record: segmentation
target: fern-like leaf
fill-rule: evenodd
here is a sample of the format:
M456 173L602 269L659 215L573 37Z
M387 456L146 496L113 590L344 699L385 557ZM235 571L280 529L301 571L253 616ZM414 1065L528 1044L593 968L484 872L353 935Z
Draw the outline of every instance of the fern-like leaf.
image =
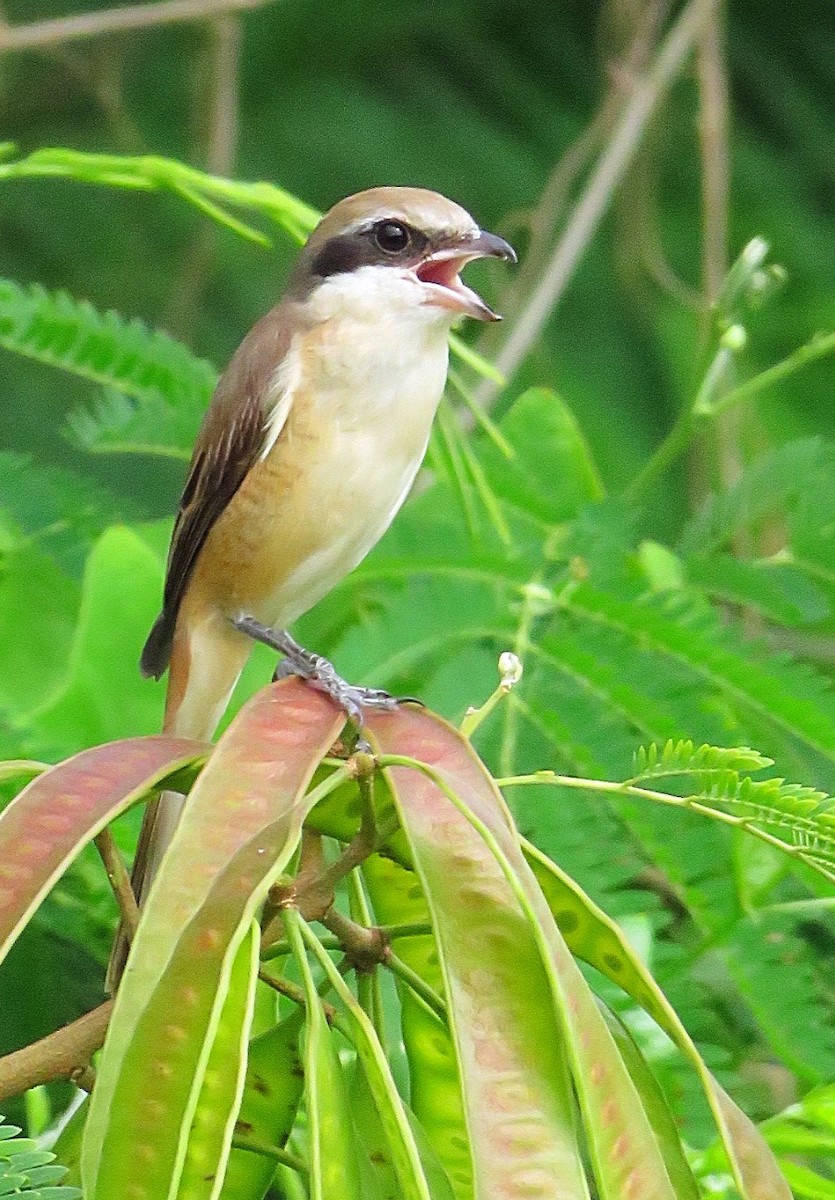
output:
M31 542L72 573L79 572L92 541L107 525L136 515L132 504L82 475L67 469L34 462L26 456L10 452L0 452L0 534L8 546Z
M114 388L106 387L90 405L77 408L69 414L67 425L70 438L83 449L91 453L108 454L147 454L188 461L195 435L203 410L202 402L173 406L160 394L149 393L140 403Z
M660 747L656 744L639 747L634 756L635 775L629 782L635 783L641 780L664 776L713 772L718 770L743 771L757 771L773 765L772 760L747 747L725 748L703 744L697 748L691 740L670 740Z
M89 302L76 300L63 292L51 293L37 285L24 287L11 280L0 280L0 347L116 390L122 397L121 428L130 423L136 406L149 406L146 415L149 429L169 410L175 412L178 421L191 438L213 390L217 374L210 364L194 356L184 345L160 331L153 331L137 320L126 321L114 312L99 313ZM71 429L86 448L95 449L112 434L115 422L112 405L103 414L91 413L73 418Z
M20 1127L3 1124L0 1116L0 1195L29 1197L33 1200L80 1200L82 1194L79 1188L68 1186L60 1186L60 1181L67 1175L67 1169L56 1162L54 1153L40 1149L35 1141L20 1137Z
M668 742L661 748L655 745L639 749L635 757L636 775L623 786L629 788L653 781L656 798L668 793L671 802L705 811L728 814L732 823L780 830L780 839L797 857L835 880L835 815L831 798L817 789L776 778L756 781L743 772L760 770L771 765L771 760L746 747L730 749L704 745L696 748L691 741ZM659 793L659 782L669 778L676 788L664 789Z
M757 728L763 737L766 731L795 739L802 745L835 763L835 700L829 680L788 656L773 655L752 643L742 643L736 631L723 626L714 610L683 594L667 593L627 602L582 583L571 596L566 609L585 623L624 635L670 667L682 668Z
M825 492L823 485L828 481L830 492L835 480L835 449L820 438L808 438L789 442L760 457L746 469L737 483L726 492L713 496L704 507L686 526L678 546L679 553L685 557L713 552L727 544L737 531L754 528L768 515L796 505L804 495L813 495L816 500Z

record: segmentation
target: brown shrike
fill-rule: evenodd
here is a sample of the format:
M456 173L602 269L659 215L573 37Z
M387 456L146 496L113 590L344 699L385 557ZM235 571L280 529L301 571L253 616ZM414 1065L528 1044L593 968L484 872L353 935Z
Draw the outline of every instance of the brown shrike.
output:
M386 701L386 695L344 685L327 662L302 650L284 630L314 605L365 557L387 528L409 492L423 457L447 376L449 326L462 315L493 321L497 315L458 278L462 266L485 255L515 261L514 251L503 239L483 231L463 208L432 191L393 187L372 189L343 200L327 213L299 256L283 299L245 337L219 382L199 432L172 537L161 614L150 633L140 661L144 673L158 678L169 669L164 729L169 734L209 740L227 704L255 638L285 653L283 669L302 674L331 694L356 718L364 705ZM146 816L133 874L141 898L179 819L183 798L167 792Z

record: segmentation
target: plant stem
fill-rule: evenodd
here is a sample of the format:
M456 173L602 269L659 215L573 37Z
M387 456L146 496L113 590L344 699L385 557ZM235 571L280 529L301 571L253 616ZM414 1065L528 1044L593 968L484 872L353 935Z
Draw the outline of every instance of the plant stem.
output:
M425 980L395 954L389 953L384 964L407 985L423 1003L433 1015L445 1025L448 1021L446 1006L443 1000Z
M644 133L657 105L677 75L707 21L714 13L718 0L690 0L664 40L652 66L645 76L637 80L619 121L585 188L543 273L495 360L495 365L501 374L510 379L529 351L564 291L581 257L595 232L639 146ZM486 380L476 394L482 403L495 399L498 388Z
M722 413L737 404L749 399L793 374L808 364L835 352L835 331L817 337L799 348L787 358L732 389L715 402L712 410L714 414Z
M715 19L705 25L700 38L696 56L696 70L699 92L698 126L701 164L702 218L702 354L716 339L716 312L728 266L728 215L730 170L729 135L729 106L724 44L724 4L720 2ZM736 483L743 469L740 417L737 412L716 421L714 433L719 478L724 489ZM711 490L711 472L703 454L694 446L690 464L690 494L693 507L699 508Z
M104 829L95 837L95 843L105 868L109 881L117 902L121 919L129 941L133 941L139 921L139 911L136 899L127 870L109 829Z
M19 1050L0 1058L0 1101L34 1087L58 1079L66 1079L88 1066L92 1056L103 1044L114 1002L109 1000L70 1024Z
M725 393L707 406L697 407L698 400L681 413L670 431L626 490L625 495L633 501L683 452L702 423L757 395L793 374L808 364L835 352L835 331L818 337L800 347L785 359Z
M431 924L424 922L407 923L377 926L378 931L389 942L400 938L404 938L429 935L433 932ZM291 952L291 948L286 939L282 939L269 947L262 955L262 961L268 961L274 958L285 956ZM334 950L342 948L342 943L338 937L325 935L319 938L322 945L327 949Z
M641 787L633 784L560 775L548 772L539 772L532 775L512 776L496 779L496 785L501 788L539 784L549 786L555 786L619 796L636 797L697 813L736 828L740 828L809 867L835 884L835 868L816 859L813 851L802 845L785 841L751 823L756 817L736 815L719 809L692 797L682 797ZM819 832L811 822L808 829L798 817L797 822L803 832Z
M159 0L153 3L125 6L35 22L16 27L0 21L0 50L17 50L58 44L71 40L194 20L216 17L226 13L260 7L271 0Z
M291 1152L279 1147L250 1137L234 1136L231 1143L234 1148L260 1155L290 1168L302 1174L308 1174L307 1164Z

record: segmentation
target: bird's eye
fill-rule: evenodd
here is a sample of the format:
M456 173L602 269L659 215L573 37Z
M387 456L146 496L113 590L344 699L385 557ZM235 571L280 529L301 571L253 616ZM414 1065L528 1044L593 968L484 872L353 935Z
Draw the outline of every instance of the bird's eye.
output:
M411 239L409 228L402 222L391 220L378 221L374 226L374 238L378 247L386 253L398 253L406 249Z

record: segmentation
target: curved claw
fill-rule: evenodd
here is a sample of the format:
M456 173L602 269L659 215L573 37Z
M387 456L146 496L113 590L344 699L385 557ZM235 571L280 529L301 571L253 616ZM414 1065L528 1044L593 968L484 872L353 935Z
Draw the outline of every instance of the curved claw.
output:
M334 700L361 731L364 725L363 710L392 711L404 703L423 704L415 697L396 698L383 690L351 685L339 675L328 660L301 647L286 631L267 627L250 615L242 613L232 618L232 624L242 632L280 652L284 656L278 664L272 676L274 682L295 674Z

